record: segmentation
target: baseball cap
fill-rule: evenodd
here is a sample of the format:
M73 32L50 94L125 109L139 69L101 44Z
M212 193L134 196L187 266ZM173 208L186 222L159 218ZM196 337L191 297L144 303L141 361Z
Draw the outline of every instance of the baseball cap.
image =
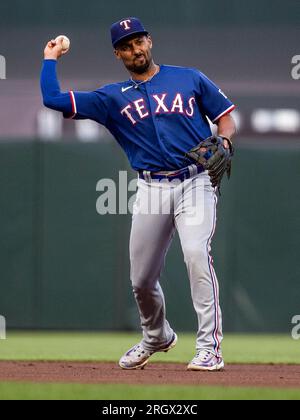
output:
M115 23L111 26L111 37L113 46L115 47L118 42L122 40L131 35L141 33L147 35L148 33L139 19L134 17L129 17L124 19L123 19Z

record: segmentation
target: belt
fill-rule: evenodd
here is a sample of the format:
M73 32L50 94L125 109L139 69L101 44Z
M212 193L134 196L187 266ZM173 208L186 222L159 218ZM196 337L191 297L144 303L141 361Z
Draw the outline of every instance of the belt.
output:
M153 172L144 170L144 171L140 170L138 173L140 179L143 179L148 182L151 182L151 180L166 180L171 181L178 178L181 182L205 171L204 166L200 165L193 164L189 166L176 171L171 171L167 172L163 171L159 172Z

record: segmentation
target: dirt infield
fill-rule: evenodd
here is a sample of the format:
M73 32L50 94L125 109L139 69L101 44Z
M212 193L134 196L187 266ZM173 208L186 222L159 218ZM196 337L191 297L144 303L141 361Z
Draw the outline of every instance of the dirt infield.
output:
M262 387L300 388L300 365L227 365L225 371L212 373L208 372L187 372L185 364L164 363L151 363L143 370L135 370L129 371L121 370L115 363L93 363L71 362L29 362L1 361L0 366L0 381L9 381L50 382L96 384L104 383L131 384L189 385L204 385Z

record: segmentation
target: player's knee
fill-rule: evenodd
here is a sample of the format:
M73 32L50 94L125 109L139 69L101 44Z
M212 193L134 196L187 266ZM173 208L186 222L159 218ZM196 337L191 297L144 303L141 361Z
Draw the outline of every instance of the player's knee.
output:
M159 278L159 273L156 267L153 267L143 266L142 265L138 267L132 267L131 270L131 280L133 288L142 289L150 289L155 286L158 276Z
M131 275L131 281L134 292L136 290L138 293L141 289L142 290L150 288L149 284L151 283L150 280L149 276L142 272L139 272L139 274Z

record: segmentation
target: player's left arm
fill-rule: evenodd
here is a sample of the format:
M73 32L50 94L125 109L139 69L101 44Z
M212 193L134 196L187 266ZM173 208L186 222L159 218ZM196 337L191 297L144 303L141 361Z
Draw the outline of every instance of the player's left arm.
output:
M222 137L226 139L232 140L232 139L236 132L236 125L233 117L229 114L222 116L216 123L218 127L217 134ZM227 143L226 141L225 144Z
M197 82L200 89L201 105L206 115L212 122L218 126L218 135L222 137L228 138L230 141L236 131L236 128L234 120L230 114L235 109L235 105L231 101L220 88L201 72L197 72Z

